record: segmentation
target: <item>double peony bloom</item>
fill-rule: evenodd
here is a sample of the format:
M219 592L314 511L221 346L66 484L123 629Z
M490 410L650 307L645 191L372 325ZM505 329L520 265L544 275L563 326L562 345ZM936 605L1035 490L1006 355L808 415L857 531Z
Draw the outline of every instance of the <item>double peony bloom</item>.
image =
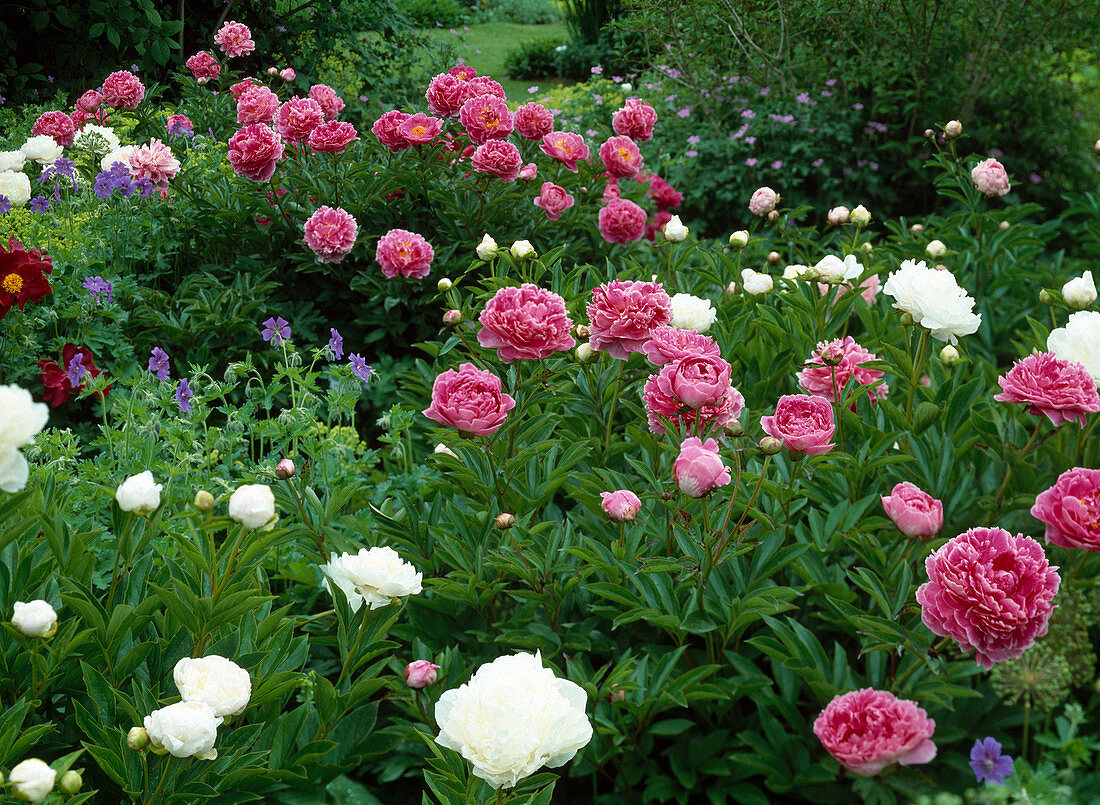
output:
M865 688L834 697L815 721L812 729L828 752L850 771L859 776L873 776L891 764L912 765L928 763L936 757L937 749L932 739L936 724L916 702L897 698L889 692Z
M955 345L959 336L973 334L981 324L981 315L972 313L975 302L958 283L951 271L931 269L922 261L904 260L897 271L890 274L883 288L883 294L894 298L894 307L910 315L915 323L930 332L933 338Z
M396 599L422 592L422 574L410 563L404 561L396 551L386 546L377 546L369 549L362 549L356 554L332 554L328 563L320 567L325 577L324 586L330 590L330 584L336 584L344 594L352 611L357 612L365 603L373 610L389 605Z

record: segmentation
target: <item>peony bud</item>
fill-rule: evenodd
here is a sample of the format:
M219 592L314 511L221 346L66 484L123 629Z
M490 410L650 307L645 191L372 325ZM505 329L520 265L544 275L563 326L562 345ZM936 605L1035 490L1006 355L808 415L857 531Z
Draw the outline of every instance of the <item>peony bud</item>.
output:
M515 516L509 513L501 513L494 519L494 527L500 530L505 530L511 528L515 523Z
M823 364L827 366L834 367L839 365L843 362L845 355L844 349L839 342L828 342L819 349L818 354Z
M780 215L777 210L773 210L767 214L768 221L774 223L779 219Z
M953 366L962 362L962 359L959 353L955 347L951 345L946 345L940 352L939 356L942 363L946 366Z
M197 84L204 85L208 82L209 78L206 76L202 76L196 79Z
M435 683L437 679L437 672L441 667L426 660L418 660L408 664L404 671L404 679L407 686L415 690L419 690Z
M437 283L437 290L442 293L448 292L452 289L453 285L452 281L448 278L441 278Z
M576 337L579 339L588 339L590 336L590 328L585 325L577 325L575 329Z
M744 230L738 230L731 234L729 240L729 245L739 248L744 248L748 243L750 236L748 231Z
M1010 221L1004 220L999 223L998 227L1001 231L1006 230L1010 227Z
M1097 291L1091 271L1085 271L1081 277L1074 278L1065 284L1062 289L1062 295L1067 305L1074 310L1080 310L1093 304L1097 299Z
M744 433L744 428L740 421L735 419L725 426L726 432L731 436L737 437Z
M536 252L529 240L520 240L513 243L510 249L511 255L517 259L522 259L536 256Z
M135 726L128 731L126 739L126 744L129 749L136 751L144 749L149 743L149 735L144 727Z
M267 74L273 76L278 74L278 70L276 67L272 66L268 68L267 69Z
M618 688L617 683L614 683L608 695L608 700L614 703L625 701L625 691ZM1099 681L1097 685L1100 685Z
M874 248L870 242L864 242L861 246L862 251L866 254L872 253Z
M58 785L62 793L72 796L79 792L83 784L82 776L76 771L70 770L63 775Z
M433 451L434 454L444 454L448 455L457 459L458 457L450 448L443 444L439 442L435 447Z
M910 226L910 231L915 234L919 234L924 232L924 225L917 223Z
M625 82L621 85L621 89L625 92L630 93L633 89L633 85L629 82Z
M284 458L276 465L275 472L276 477L281 480L286 480L292 477L295 473L295 466L292 460L288 458Z
M489 234L485 233L482 240L476 248L477 256L483 260L487 260L496 255L498 248L497 243Z
M290 82L294 80L296 76L294 69L288 67L279 72L280 78L286 82Z
M673 473L676 484L681 493L693 498L701 498L718 488L731 482L730 472L719 454L717 442L713 439L703 441L696 437L690 437L681 442L679 454L673 465Z
M33 803L43 803L53 790L56 778L56 772L42 760L35 758L30 758L22 761L10 770L9 780L16 798L22 800Z
M1039 300L1042 304L1046 306L1050 306L1054 302L1054 298L1050 292L1045 289L1040 291Z
M681 242L687 237L689 230L681 221L679 216L674 216L664 225L663 234L665 239L672 242Z
M744 268L741 273L741 279L745 292L752 295L758 295L770 292L774 286L774 280L770 274L757 272L749 268ZM730 287L734 288L734 283L731 283Z
M634 520L641 507L641 501L633 491L623 489L613 492L601 492L601 505L605 513L612 522L622 523Z
M445 312L442 317L443 323L447 326L455 326L459 324L463 321L463 317L461 311L456 309L452 309Z
M582 363L588 363L596 357L597 353L588 343L581 343L575 351L575 355L578 361Z
M275 502L274 495L269 486L261 484L252 484L239 486L231 496L228 505L228 512L231 519L243 525L247 529L256 529L268 524L275 516Z
M957 120L951 120L944 126L944 133L947 138L956 138L962 135L963 129L961 122Z
M766 455L774 455L780 452L783 446L782 440L778 438L770 436L766 436L760 440L758 446L762 453Z
M736 294L738 289L736 281L731 281L726 288L726 294L731 296Z
M850 212L848 208L844 206L838 206L829 210L827 217L827 223L834 226L846 224L850 218Z
M1098 139L1094 145L1094 150L1096 153L1100 153L1100 139Z
M865 226L871 221L871 215L867 209L862 205L859 205L851 212L850 217L851 222L860 227Z
M160 505L160 492L164 485L155 483L151 471L147 470L125 480L116 490L115 497L120 508L124 511L144 515L152 514Z
M213 507L215 500L213 495L209 492L205 490L199 490L196 494L193 503L194 506L201 511L207 512Z
M936 260L946 254L946 245L941 241L937 239L927 244L925 251L928 256Z
M768 263L774 265L779 263L781 259L781 255L776 251L772 251L768 253L767 259Z
M50 638L57 632L57 614L53 607L46 601L41 599L37 599L29 602L18 601L14 602L11 623L19 632L28 637Z
M923 135L925 139L931 139L935 137L935 133L931 128L924 130Z

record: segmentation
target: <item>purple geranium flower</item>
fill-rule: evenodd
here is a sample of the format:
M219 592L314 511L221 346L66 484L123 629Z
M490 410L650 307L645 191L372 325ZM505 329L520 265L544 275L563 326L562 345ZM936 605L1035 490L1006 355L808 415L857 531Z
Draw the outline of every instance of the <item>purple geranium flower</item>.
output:
M351 354L349 357L349 362L351 366L353 374L365 383L369 381L372 375L372 367L366 363L364 358L357 354Z
M9 212L12 206L9 198L2 194L0 194L0 215L7 214L5 213Z
M289 339L291 335L291 330L287 321L280 316L276 317L270 317L263 322L264 328L261 334L265 342L269 342L274 346L278 346L285 340Z
M149 371L154 373L158 380L163 381L168 380L170 369L169 357L165 351L159 347L156 347L152 350L148 365Z
M74 388L79 386L82 378L87 372L87 368L84 366L82 354L78 352L72 358L67 368L67 373L70 383Z
M91 276L86 278L83 287L91 293L97 304L102 302L100 295L105 293L108 303L113 302L113 287L111 282L105 280L99 276Z
M1013 774L1013 760L1010 756L1002 754L1002 745L991 737L987 737L983 740L976 740L971 750L970 757L970 765L976 775L978 783L983 781L1003 785L1006 778Z
M328 346L335 360L340 360L343 356L343 342L342 337L338 331L334 328L330 328L330 338Z
M48 210L50 205L48 199L43 195L39 195L29 201L29 206L34 213L42 213Z
M193 393L187 378L181 378L177 385L175 392L175 397L180 408L183 413L188 413L191 409L191 400Z

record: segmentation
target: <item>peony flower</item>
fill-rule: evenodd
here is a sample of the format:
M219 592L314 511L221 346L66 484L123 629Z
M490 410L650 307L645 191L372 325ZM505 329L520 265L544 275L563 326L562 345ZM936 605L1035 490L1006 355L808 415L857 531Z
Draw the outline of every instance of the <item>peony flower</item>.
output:
M1085 271L1082 275L1067 282L1062 289L1062 295L1068 306L1076 310L1085 308L1093 304L1097 299L1097 290L1091 271Z
M975 186L980 192L989 197L1002 196L1008 193L1010 189L1010 182L1004 166L995 159L990 158L979 163L972 169L971 176Z
M407 665L403 674L406 685L411 689L420 690L435 683L437 679L437 672L441 667L426 660L416 660Z
M464 103L471 98L470 91L467 80L449 73L443 73L432 78L425 94L429 109L433 114L448 118L457 117Z
M835 284L856 279L863 273L863 268L854 255L848 255L842 260L834 255L827 255L814 266L816 277L826 283Z
M601 505L605 513L612 522L622 523L634 520L641 507L641 501L634 492L625 489L612 492L601 492Z
M36 758L30 758L22 761L11 769L8 781L13 789L17 799L21 799L32 803L43 803L53 790L56 778L56 771L43 761Z
M22 151L17 150L11 151L0 151L0 172L13 172L22 171L26 162L26 158Z
M426 417L440 423L474 435L488 435L493 433L503 424L508 411L515 407L515 399L503 392L500 378L487 370L480 370L470 363L463 363L458 371L448 370L437 376L433 384L431 405L422 412Z
M525 164L519 171L518 178L527 181L537 178L537 166L534 162Z
M483 238L476 248L476 252L479 258L486 261L496 255L498 249L498 245L492 237L488 233L484 233Z
M943 503L909 482L903 482L894 486L889 496L882 496L881 500L886 513L900 531L907 536L923 539L930 539L941 530L943 522Z
M608 174L613 177L620 178L632 178L638 176L642 166L643 160L636 144L627 136L612 136L599 147L599 153Z
M554 114L544 106L538 103L528 103L519 107L514 114L513 119L515 130L522 136L530 140L540 140L552 131L554 126Z
M644 210L633 202L626 199L618 198L612 200L598 212L598 223L601 234L606 241L613 243L624 243L640 240L645 232L647 216Z
M586 307L590 322L591 347L598 351L606 350L614 359L627 360L631 352L641 352L655 328L672 322L672 302L659 283L636 282L617 279L592 289L592 299Z
M540 195L534 199L534 204L543 209L548 220L558 220L562 212L574 205L574 197L560 186L551 182L544 182L541 187Z
M240 97L252 88L259 86L255 79L250 77L242 80L231 85L230 90L230 95L235 101L239 101ZM274 68L269 68L269 74L274 72Z
M153 138L148 145L137 148L129 154L129 165L132 178L145 178L159 188L167 188L169 181L175 177L180 167L180 163L173 154L170 148L158 139Z
M678 456L674 463L673 471L677 486L682 493L694 498L700 498L714 490L731 482L731 475L728 467L724 465L718 450L717 442L712 438L703 443L699 438L689 437L681 443Z
M48 135L58 144L64 147L73 145L75 134L75 126L71 118L66 113L58 111L50 111L40 115L32 126L32 135Z
M411 564L403 560L394 549L384 546L376 546L369 549L363 548L356 554L332 554L328 563L320 567L325 577L325 588L331 590L330 584L335 583L345 595L352 612L358 612L365 601L374 610L391 604L395 598L402 598L422 592L422 574Z
M648 193L649 197L653 199L659 211L666 211L680 205L683 197L681 193L677 192L673 186L657 174L644 174L639 174L638 181L648 181L650 187Z
M782 396L776 406L775 414L761 418L761 426L766 433L781 440L789 452L812 456L824 454L836 446L831 440L835 429L833 405L823 397L798 394Z
M0 411L5 412L0 424L0 490L9 493L21 491L25 487L29 474L29 467L19 449L34 442L34 438L44 427L48 418L48 407L43 403L34 401L29 391L15 385L0 385ZM4 253L0 245L0 257Z
M730 379L732 371L730 364L720 357L709 355L689 355L664 365L658 374L657 387L664 394L693 409L720 405L732 387Z
M236 104L238 124L243 125L262 123L266 124L271 123L279 112L280 106L278 96L266 87L253 85L249 83L245 90L237 97Z
M682 329L661 324L650 332L650 338L643 346L642 350L649 361L655 365L660 366L691 355L707 355L720 358L720 349L712 338L690 329Z
M308 138L308 144L315 152L328 153L342 153L349 144L359 138L353 124L340 121L330 121L321 124L311 131Z
M577 162L588 159L590 155L589 148L581 136L569 132L553 131L543 137L540 147L545 154L561 162L569 171L577 172Z
M18 304L20 310L24 310L27 301L38 302L53 291L45 275L53 271L52 259L38 250L27 251L22 243L15 240L14 236L9 236L7 247L0 241L0 321L4 318L13 305ZM3 186L0 181L0 192Z
M128 109L136 109L144 97L145 87L138 78L128 71L117 71L110 74L104 82L102 89L103 101L110 106Z
M240 714L248 705L251 694L251 682L248 672L232 661L218 655L210 655L201 659L184 657L174 665L173 678L183 702L201 702L213 709L215 716L224 717Z
M471 141L478 145L494 139L501 140L506 138L513 130L512 116L504 100L494 95L479 95L466 101L460 109L459 118Z
M774 286L774 281L770 274L757 272L749 268L744 268L741 273L742 285L746 293L753 295L759 295L771 292Z
M249 530L260 528L270 522L275 515L275 501L273 491L265 484L251 484L238 487L230 497L228 511L230 518L239 523Z
M744 407L744 399L740 392L729 383L725 389L725 393L717 403L696 408L691 407L673 393L672 380L678 361L664 366L660 372L649 377L642 392L650 431L658 435L665 434L665 420L670 421L674 427L690 432L702 433L713 427L728 427L736 421ZM692 358L701 356L688 356Z
M979 528L972 529L950 540L926 559L925 566L929 580L917 590L916 599L922 608L922 621L934 634L954 638L964 651L974 650L976 661L987 669L997 662L1018 657L1040 637L1045 635L1060 581L1056 568L1050 566L1041 546L1029 537L1013 536L1002 528Z
M850 212L848 208L844 206L838 206L829 210L827 217L827 221L829 225L838 226L849 222Z
M406 117L397 125L397 135L405 140L408 145L428 144L442 132L442 120L418 113Z
M710 300L697 297L683 293L678 293L671 298L672 316L671 327L683 329L691 329L702 334L708 331L716 319L717 313Z
M894 307L909 314L915 323L928 330L934 338L956 345L958 336L973 334L981 324L981 315L973 313L974 301L958 283L951 271L931 269L922 261L905 260L897 271L890 274L883 288L883 292L894 299Z
M279 71L278 75L283 81L288 83L295 80L296 76L295 69L287 67Z
M471 162L475 171L487 173L494 175L506 182L513 182L518 176L523 162L519 150L513 143L499 140L489 140L478 147L472 155Z
M185 63L186 67L190 70L195 79L204 78L208 80L217 78L221 71L221 66L211 54L205 51L200 51L187 59Z
M1045 534L1046 541L1062 547L1100 551L1100 470L1077 467L1062 473L1054 485L1037 496L1031 514L1046 525Z
M317 102L324 114L326 121L333 121L345 107L345 103L343 101L332 88L324 84L318 84L310 87L308 97Z
M548 357L556 351L571 350L576 343L570 332L573 323L568 316L564 300L559 295L531 284L525 284L520 287L501 287L487 303L479 318L482 327L478 333L478 341L482 346L497 349L497 358L506 363L516 360L537 360Z
M104 96L99 92L95 90L88 90L81 95L74 104L77 110L81 111L87 114L92 114L96 112L104 100Z
M434 254L432 246L419 234L400 229L392 229L379 239L376 249L376 260L380 264L383 275L389 278L400 277L420 279L429 273Z
M543 766L555 768L563 765L591 740L593 729L585 713L587 697L582 687L570 681L556 678L551 670L543 667L540 652L533 655L523 653L501 657L480 667L466 684L443 693L435 707L434 715L440 731L435 742L459 753L472 764L474 774L496 789L511 788Z
M122 146L108 153L101 159L100 166L102 171L109 171L115 163L120 164L126 168L128 174L130 170L129 157L137 150L137 146L129 145L127 146Z
M358 228L355 219L343 209L323 206L316 210L304 224L304 237L303 242L316 256L318 263L334 263L342 261L350 252L355 244Z
M1059 358L1082 364L1095 381L1100 385L1100 311L1079 311L1070 315L1065 326L1051 331L1047 340L1047 348Z
M500 83L486 76L471 76L467 74L467 84L471 98L481 96L493 96L503 100L507 100L507 94ZM452 68L451 73L461 78L460 74L454 72L455 68Z
M319 104L311 98L300 98L296 95L279 107L275 121L275 127L281 137L287 142L294 143L307 140L311 132L324 122L325 116Z
M39 599L28 602L16 601L13 606L12 625L24 636L46 638L51 637L56 633L58 619L56 611L47 601Z
M748 207L752 214L762 217L775 210L780 198L780 197L775 191L768 187L764 186L757 189L753 194L750 200Z
M14 206L24 206L29 201L31 193L31 187L29 179L25 173L14 171L0 171L0 193Z
M116 489L115 498L122 511L133 512L139 515L150 515L160 506L160 495L163 485L155 483L152 471L147 470L129 477Z
M279 134L266 125L256 123L244 126L229 139L228 159L235 172L242 177L258 182L269 181L274 173L278 162L283 156L285 147Z
M63 155L63 147L54 140L51 136L43 134L29 137L19 149L23 153L26 160L32 160L44 165L53 163Z
M66 402L72 391L81 392L85 387L87 380L99 377L103 372L95 366L94 357L90 349L86 347L78 347L69 341L62 348L62 362L64 368L54 361L43 359L36 362L41 371L40 378L45 387L44 401L52 407L57 407ZM74 383L68 370L73 364L78 355L81 359L75 363L83 368L84 374ZM96 391L94 396L103 397L109 392L110 385L100 391Z
M797 373L798 384L811 394L823 397L831 402L837 402L836 394L843 392L851 379L860 386L875 386L866 390L872 402L887 395L889 387L885 384L874 385L885 375L883 371L862 365L867 362L878 361L878 357L858 344L850 335L842 340L838 339L818 344L807 360L805 368Z
M813 730L828 752L850 771L859 776L873 776L890 764L915 765L927 763L935 758L937 749L931 738L936 724L916 702L898 699L889 692L866 688L834 697L814 722Z
M250 30L244 25L235 21L226 21L221 28L214 36L214 41L228 58L233 58L246 55L255 50L255 43L252 39Z
M218 751L213 747L217 736L217 728L223 721L207 703L182 701L154 711L144 718L143 724L153 748L162 748L173 756L178 758L195 757L201 760L215 760Z
M1100 412L1100 395L1095 381L1082 364L1061 359L1052 352L1030 355L1015 363L1008 373L997 380L1003 392L993 397L997 401L1028 404L1028 412L1035 416L1044 415L1056 426L1074 420L1081 428L1085 426L1086 414Z
M612 114L612 127L616 134L629 137L636 141L647 141L651 139L657 118L657 114L651 105L637 98L630 98L625 102L624 106Z

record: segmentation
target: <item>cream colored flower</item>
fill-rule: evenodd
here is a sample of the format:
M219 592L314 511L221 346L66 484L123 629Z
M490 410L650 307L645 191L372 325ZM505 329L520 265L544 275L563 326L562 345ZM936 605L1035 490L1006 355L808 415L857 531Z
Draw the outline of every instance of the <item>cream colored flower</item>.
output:
M203 702L213 709L216 716L225 717L239 714L247 707L251 694L251 682L248 672L229 659L216 655L212 655L199 659L182 657L174 667L173 678L183 702Z
M405 562L395 550L386 546L378 546L361 550L356 554L331 555L329 563L320 567L326 578L325 587L334 582L342 590L353 612L358 611L365 601L372 610L391 604L393 600L422 592L422 576L411 563Z

